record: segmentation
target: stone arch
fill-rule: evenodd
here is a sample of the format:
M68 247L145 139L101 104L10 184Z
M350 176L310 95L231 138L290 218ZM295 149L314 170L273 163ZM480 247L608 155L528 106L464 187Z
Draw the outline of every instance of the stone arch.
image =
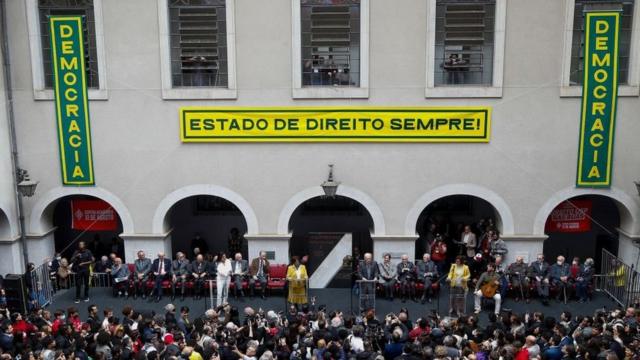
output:
M559 191L553 194L539 210L534 220L533 235L545 235L545 224L548 217L555 207L563 201L582 195L599 195L612 199L616 205L618 209L620 217L620 229L629 234L638 234L639 230L638 220L638 215L640 212L640 208L634 200L622 190L616 188L606 189L580 188L576 188L572 186Z
M405 235L416 235L416 226L421 213L426 207L434 201L447 196L456 195L468 195L476 197L486 201L494 207L500 219L496 219L503 235L514 235L514 222L512 213L509 207L502 197L490 189L474 184L448 184L436 188L429 191L420 197L414 204L407 215L405 223Z
M58 200L66 196L79 195L85 195L98 198L110 204L117 213L122 223L124 234L134 234L134 226L133 219L129 211L122 201L114 194L100 187L57 187L50 190L38 199L30 214L29 233L36 234L41 234L50 230L53 226L53 212Z
M152 230L154 234L163 234L170 230L167 218L167 214L173 205L186 198L199 195L208 195L222 198L234 204L240 211L244 217L247 225L247 235L254 235L259 234L259 230L257 218L253 209L247 201L239 194L227 188L221 186L210 184L196 184L183 187L172 192L163 199L158 206L154 214L152 225Z
M373 235L377 236L386 234L384 218L381 209L373 199L365 193L357 189L342 184L338 186L336 194L342 196L350 198L360 203L369 213L373 221ZM304 202L312 198L325 195L321 186L310 187L299 192L289 199L280 213L277 228L278 234L289 234L289 220L296 209Z

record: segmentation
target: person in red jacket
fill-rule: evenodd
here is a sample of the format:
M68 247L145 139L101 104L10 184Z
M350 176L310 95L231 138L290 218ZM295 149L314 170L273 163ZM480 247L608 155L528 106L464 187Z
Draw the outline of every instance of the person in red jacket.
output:
M447 246L440 234L437 234L435 241L431 248L431 259L437 266L439 274L445 274L444 270L446 257L447 253Z
M409 332L409 336L412 342L416 339L419 339L419 341L422 336L426 336L431 333L431 329L429 326L428 321L423 318L417 319L416 326Z
M32 324L25 321L20 313L15 313L12 315L12 319L13 333L16 334L20 332L20 333L29 334L34 332L38 329Z

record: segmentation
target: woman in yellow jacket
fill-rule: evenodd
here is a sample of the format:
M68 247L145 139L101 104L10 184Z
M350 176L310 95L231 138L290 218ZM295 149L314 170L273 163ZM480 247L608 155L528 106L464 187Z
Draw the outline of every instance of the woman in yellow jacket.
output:
M450 286L449 314L457 313L458 315L466 313L466 299L468 287L467 284L470 278L470 271L468 266L464 264L462 256L458 256L455 261L451 266L449 273L446 280Z
M288 267L286 276L288 283L288 302L294 304L305 304L308 302L307 297L307 281L308 277L305 265L300 264L299 258L295 255L292 259L291 263Z

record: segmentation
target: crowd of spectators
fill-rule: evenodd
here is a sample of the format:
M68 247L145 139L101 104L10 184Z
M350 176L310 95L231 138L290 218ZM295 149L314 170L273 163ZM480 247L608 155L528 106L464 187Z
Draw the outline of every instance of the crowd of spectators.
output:
M434 312L413 318L406 309L377 318L372 310L356 317L334 310L329 312L324 305L317 306L313 303L299 307L291 306L285 314L246 307L241 315L238 309L227 304L208 310L200 316L193 316L186 305L178 309L172 304L166 304L164 313L140 312L128 305L117 311L99 308L93 304L88 305L88 317L81 318L76 307L70 307L66 311L39 309L28 314L10 313L4 303L0 303L0 359L168 359L270 360L275 359L304 360L391 359L485 360L489 359L504 360L637 359L640 342L638 331L640 312L633 308L608 311L601 309L592 314L573 315L565 310L558 318L538 312L521 315L503 311L499 314L488 314L489 322L481 326L477 315L441 318Z

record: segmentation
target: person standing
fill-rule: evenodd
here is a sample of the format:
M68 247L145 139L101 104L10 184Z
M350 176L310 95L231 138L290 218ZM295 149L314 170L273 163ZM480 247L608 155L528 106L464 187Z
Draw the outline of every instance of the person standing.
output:
M152 263L150 259L146 258L144 251L140 250L137 254L138 258L134 262L134 274L133 278L134 286L134 298L135 300L140 294L144 300L146 297L146 286L149 274L151 270Z
M440 234L436 234L436 239L434 243L431 248L431 259L437 266L439 274L444 272L445 263L447 256L447 246Z
M162 297L162 283L164 280L171 279L171 275L172 265L171 260L165 258L164 252L158 252L158 258L154 260L152 266L151 271L153 272L155 279L154 291L156 298L156 302L160 301Z
M90 250L87 249L84 241L79 241L77 249L71 257L72 269L75 273L76 291L75 304L80 302L81 289L84 287L84 301L89 302L89 288L90 266L95 260Z
M228 303L228 295L230 279L232 271L232 267L231 262L224 253L220 253L217 258L216 273L217 297L216 302L217 306L218 306Z
M450 288L449 314L462 314L466 312L466 297L468 289L468 285L467 284L471 276L470 271L468 266L464 264L462 256L457 256L455 262L451 266L446 281L449 282Z
M266 257L266 251L261 251L258 257L252 260L249 270L250 280L249 278L250 296L253 297L255 293L255 284L257 281L260 285L261 292L261 296L263 300L265 299L267 284L269 273L269 268L270 264Z
M468 258L473 258L475 254L475 250L477 245L476 235L471 231L471 227L465 224L463 233L462 233L460 241L465 247L465 253Z
M208 245L205 239L202 238L199 233L196 233L194 237L191 241L191 251L193 251L197 248L200 252L198 253L207 254L209 250ZM197 256L197 253L193 255Z
M425 253L423 256L423 260L418 263L417 268L417 281L423 283L424 287L423 296L422 294L421 303L424 304L427 300L431 303L433 294L433 290L432 285L434 280L438 280L437 279L439 275L438 270L436 264L432 261L429 253Z
M238 296L238 292L240 292L240 296L244 298L243 283L244 278L248 272L248 265L246 260L242 259L242 255L239 251L234 255L234 259L231 264L232 264L232 275L234 286L234 296L237 300Z
M371 300L369 296L375 293L375 283L378 281L379 271L377 263L373 261L373 257L371 253L364 253L364 260L359 264L357 277L362 281L360 287L361 295L370 295L362 298L365 299L364 308L367 310L373 308L374 304Z
M544 255L538 253L537 260L532 263L530 267L531 276L535 279L535 283L538 294L541 298L544 305L548 305L549 303L548 299L549 295L549 265L544 260Z
M391 261L391 256L388 252L383 255L383 262L379 266L379 274L380 278L379 282L381 283L385 291L385 296L387 300L393 301L395 282L396 284L397 271L396 273L397 268Z
M307 297L307 286L306 282L308 277L305 265L300 264L299 258L295 256L291 259L291 263L288 267L286 277L289 285L288 288L288 302L294 304L305 304L308 302Z
M243 247L244 238L240 235L239 230L236 228L232 228L229 235L228 240L228 252L231 256L231 254L235 254L239 252L242 253Z

